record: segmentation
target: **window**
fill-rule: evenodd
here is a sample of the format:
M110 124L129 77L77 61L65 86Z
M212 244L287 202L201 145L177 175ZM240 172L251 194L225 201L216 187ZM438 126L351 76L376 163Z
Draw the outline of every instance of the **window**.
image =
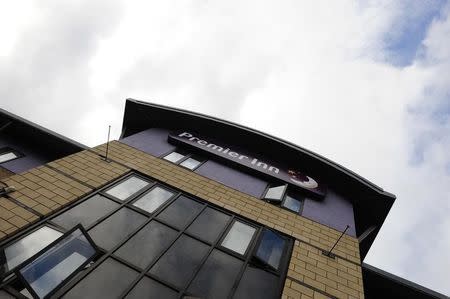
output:
M180 288L184 288L189 279L200 264L205 255L207 254L209 246L192 238L185 235L182 235L174 244L148 272Z
M194 170L200 166L201 164L205 162L206 161L202 158L196 155L190 154L180 150L176 149L176 150L162 157L166 160L179 165L190 170Z
M29 292L38 298L43 298L53 293L55 289L71 276L78 270L83 267L94 258L97 252L95 246L80 225L67 233L62 237L56 241L56 244L42 251L27 262L18 272L24 281Z
M132 204L137 207L150 213L152 213L171 198L174 194L174 193L166 189L157 186L151 190Z
M239 221L235 221L222 242L221 245L239 254L244 255L247 250L249 244L252 239L254 234L257 230L251 226Z
M269 187L266 192L263 198L264 199L272 203L280 204L282 207L294 212L300 214L302 206L302 202L304 201L304 197L296 193L288 191L288 185L282 185L278 186Z
M44 226L22 238L5 248L4 252L6 260L6 269L11 270L29 258L62 235L62 233L48 226Z
M203 206L198 202L184 196L180 196L169 206L157 216L157 218L179 229L183 229L190 221L194 217L199 213Z
M179 293L175 291L154 280L147 277L143 277L139 282L131 291L125 298L128 299L154 298L175 299L179 298L178 294Z
M42 227L28 234L40 243L46 238L42 231L56 231L56 236L22 258L21 264L23 275L15 271L3 283L12 295L33 293L35 297L44 295L60 298L138 298L144 297L169 298L197 297L202 298L280 298L293 242L291 237L254 223L230 212L137 174L129 174L82 200L67 207L39 223ZM83 237L94 241L96 248L95 263L90 263L88 267L81 267L91 258L92 248L89 242L79 240ZM80 234L68 241L69 232L75 232L73 226L86 225L87 235ZM52 229L50 225L57 225L65 235ZM110 192L117 186L128 192ZM129 182L144 183L136 188ZM13 247L14 242L5 248ZM25 237L16 242L23 242ZM129 185L124 189L124 183Z
M197 295L201 298L227 298L239 272L244 262L230 255L218 250L214 250L208 258L193 282L191 284L188 290L192 293Z
M91 198L85 201L64 213L60 215L53 219L53 222L67 229L73 228L76 224L80 223L86 228L88 227L99 219L108 214L117 208L119 204L103 196L99 195L96 195Z
M132 176L123 181L106 191L106 193L116 198L121 200L125 200L136 193L141 190L149 184L150 183L136 176Z
M89 233L94 240L97 245L105 249L111 249L114 247L125 237L139 226L145 222L146 217L128 208L121 208L121 209L105 220L91 229Z
M264 228L260 238L260 242L258 247L256 251L255 258L264 264L276 270L278 269L283 253L283 252L286 247L286 243L285 239L278 234L272 231Z
M135 235L122 246L118 250L115 254L120 257L128 261L134 265L144 269L176 239L177 235L177 231L156 221L151 221Z
M208 207L196 219L189 227L187 231L203 240L213 243L220 235L220 234L224 229L229 221L231 217L212 208Z
M19 152L8 147L5 147L0 149L0 163L2 163L6 162L19 158L23 156L23 154L19 153Z
M131 268L111 258L108 258L96 268L84 279L68 292L64 296L65 299L74 298L90 298L103 299L118 298L122 292L126 290L130 283L137 278L138 273Z

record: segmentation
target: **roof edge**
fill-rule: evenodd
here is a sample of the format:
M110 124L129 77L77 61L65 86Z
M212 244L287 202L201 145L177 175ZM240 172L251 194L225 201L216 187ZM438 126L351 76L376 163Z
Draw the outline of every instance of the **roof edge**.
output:
M406 287L413 289L418 292L424 293L433 297L441 299L446 299L450 298L446 296L445 295L435 291L403 278L385 271L376 267L373 266L366 263L362 263L362 268L375 273L386 278L396 282L397 283Z
M85 150L90 148L87 146L74 140L64 136L44 127L37 124L12 113L1 108L0 109L0 114L2 114L6 115L6 116L24 124L34 128L40 131L44 134L54 137L70 144L73 146L77 147L81 150Z
M142 101L131 98L127 98L125 101L157 108L168 110L175 112L187 114L192 116L199 117L217 122L250 132L273 140L301 152L330 166L342 172L362 184L376 192L383 197L390 198L393 202L396 198L395 194L385 191L379 186L370 181L347 168L323 156L312 151L280 138L271 135L258 130L256 130L240 124L200 113L178 108L152 103ZM125 124L125 115L123 121Z

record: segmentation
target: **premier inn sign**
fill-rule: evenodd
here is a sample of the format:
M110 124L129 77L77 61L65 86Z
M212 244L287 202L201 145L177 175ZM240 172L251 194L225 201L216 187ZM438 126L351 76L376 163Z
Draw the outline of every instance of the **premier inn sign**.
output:
M183 132L169 134L169 140L176 143L185 144L221 157L239 164L253 169L281 180L287 183L301 187L303 189L321 197L325 196L325 188L316 180L296 170L285 167L281 167L280 165L261 160L256 157L248 155L217 142L210 142L207 138L203 138L190 132L185 131Z

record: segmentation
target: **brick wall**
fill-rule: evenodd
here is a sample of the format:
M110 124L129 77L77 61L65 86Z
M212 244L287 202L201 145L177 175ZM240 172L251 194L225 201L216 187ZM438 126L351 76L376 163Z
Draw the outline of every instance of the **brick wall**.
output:
M362 281L358 242L355 238L345 235L333 251L336 255L335 260L321 254L322 250L328 250L340 236L341 232L310 220L245 194L171 163L143 152L117 141L112 141L109 146L109 155L111 162L106 162L97 154L104 154L105 145L60 159L22 174L14 175L3 180L9 185L14 185L18 190L10 194L10 198L0 198L0 237L3 238L80 198L131 170L136 170L231 211L290 235L296 239L282 298L363 298Z
M14 174L14 173L0 166L0 180L4 179L5 178Z

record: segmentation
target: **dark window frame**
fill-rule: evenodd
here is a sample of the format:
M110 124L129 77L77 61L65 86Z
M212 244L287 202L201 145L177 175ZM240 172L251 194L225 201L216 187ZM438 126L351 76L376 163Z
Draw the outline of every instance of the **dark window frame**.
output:
M290 259L290 257L287 253L289 252L288 247L289 239L284 236L278 232L274 230L269 227L262 227L259 238L258 239L253 252L252 251L251 263L259 267L263 267L266 271L273 272L271 273L276 274L280 271L280 267L276 269L262 261L256 256L257 251L260 246L262 242L262 236L261 236L264 230L268 230L273 232L277 234L283 239L285 240L285 248L284 248L280 258L279 265L282 265L288 263Z
M297 215L302 215L305 201L308 197L302 194L296 190L294 191L290 190L290 185L286 183L274 184L273 182L272 184L268 184L261 198L263 200L268 202L281 208ZM266 195L270 188L278 187L281 186L285 186L285 188L281 197L281 201L277 202L275 202L271 200L266 198ZM288 195L289 195L294 199L300 202L300 207L298 212L292 210L284 206L284 204ZM301 196L301 199L297 199L299 198L295 196L297 195ZM291 195L294 194L294 196Z
M119 202L127 202L130 198L134 198L137 194L142 194L143 190L147 190L148 186L152 185L156 182L155 181L138 174L134 173L130 173L123 177L123 180L113 182L113 183L109 184L105 187L102 187L101 191L97 192L104 196ZM122 199L116 197L108 193L107 192L115 187L119 185L131 177L136 177L142 180L147 182L148 184L126 198L122 200Z
M95 251L94 255L88 259L68 276L64 279L51 291L46 295L43 299L49 298L65 285L65 283L69 281L81 271L87 265L92 261L96 259L100 253L100 251L98 247L84 228L80 223L66 232L61 236L51 243L42 249L37 253L22 263L20 267L16 267L15 274L25 287L30 293L34 298L38 299L40 298L33 288L29 284L20 272L21 269L41 256L46 253L49 249L53 247L65 238L75 231L79 229L83 234L86 238Z
M0 165L4 163L5 163L21 158L25 156L22 152L19 151L8 146L0 148L0 155L4 154L11 153L15 154L16 157L8 160L6 161L0 162Z
M63 235L67 230L57 225L47 222L42 225L33 227L33 228L27 231L23 231L13 236L13 238L1 244L0 253L0 265L2 271L0 274L0 281L14 273L16 269L21 268L24 264L29 258L25 260L11 269L8 269L8 271L4 272L4 267L1 266L5 265L7 262L5 253L5 249L9 246L26 237L34 233L38 230L45 226L46 226L59 232ZM45 247L42 249L41 250L45 249Z
M137 171L130 171L112 182L89 194L76 202L72 203L48 217L41 220L25 231L21 236L22 237L38 229L44 225L55 227L59 231L66 232L67 230L52 222L53 219L98 194L103 196L117 203L117 207L98 219L85 229L88 231L121 209L126 207L148 218L133 231L126 236L116 245L109 250L98 247L101 254L93 265L79 272L77 276L57 290L53 296L61 296L68 292L106 260L107 258L111 258L139 273L137 277L123 293L122 297L128 294L139 282L145 276L177 292L181 296L193 295L188 292L189 287L213 251L218 250L237 258L244 262L234 282L229 296L234 294L245 271L249 266L256 267L264 271L270 272L278 277L277 285L273 285L279 296L281 296L289 264L294 243L294 238L282 232L271 230L287 240L284 250L283 259L278 270L268 269L254 263L253 256L256 252L263 229L270 229L262 224L241 215L226 210L222 207L191 195L181 190ZM148 272L182 235L190 237L208 246L207 252L184 287L180 288ZM152 221L156 221L177 231L177 236L151 263L146 269L142 269L121 258L114 253ZM213 242L207 241L187 231L189 227L208 207L229 216L228 222ZM197 213L183 228L179 229L163 220L156 218L162 211L180 197L181 195L200 203L202 207ZM223 239L229 231L236 220L256 228L256 230L248 246L244 256L220 245ZM151 214L132 205L132 203L156 186L175 192L173 196ZM118 199L106 193L107 190L131 176L137 176L149 182L149 184L125 200ZM11 289L11 284L18 281L14 275L0 284L0 288ZM0 243L0 245L11 244L8 239Z
M152 183L150 187L149 188L145 187L146 190L138 195L137 197L133 196L132 195L133 199L130 201L127 200L130 206L133 206L134 209L138 209L139 210L141 214L145 214L147 216L151 216L159 211L163 207L169 206L167 204L172 202L175 197L178 197L178 192L175 190L164 185L156 183ZM163 189L172 193L173 193L170 197L152 212L147 211L141 208L134 205L135 201L136 202L156 188L157 187L159 187Z
M190 152L184 149L178 147L176 148L163 154L158 158L160 158L166 161L184 168L191 171L195 171L205 163L209 160L198 154ZM197 165L197 166L191 169L180 164L185 161L189 159L189 157L201 162ZM163 158L174 152L176 152L181 154L185 156L179 160L175 162L170 161Z

